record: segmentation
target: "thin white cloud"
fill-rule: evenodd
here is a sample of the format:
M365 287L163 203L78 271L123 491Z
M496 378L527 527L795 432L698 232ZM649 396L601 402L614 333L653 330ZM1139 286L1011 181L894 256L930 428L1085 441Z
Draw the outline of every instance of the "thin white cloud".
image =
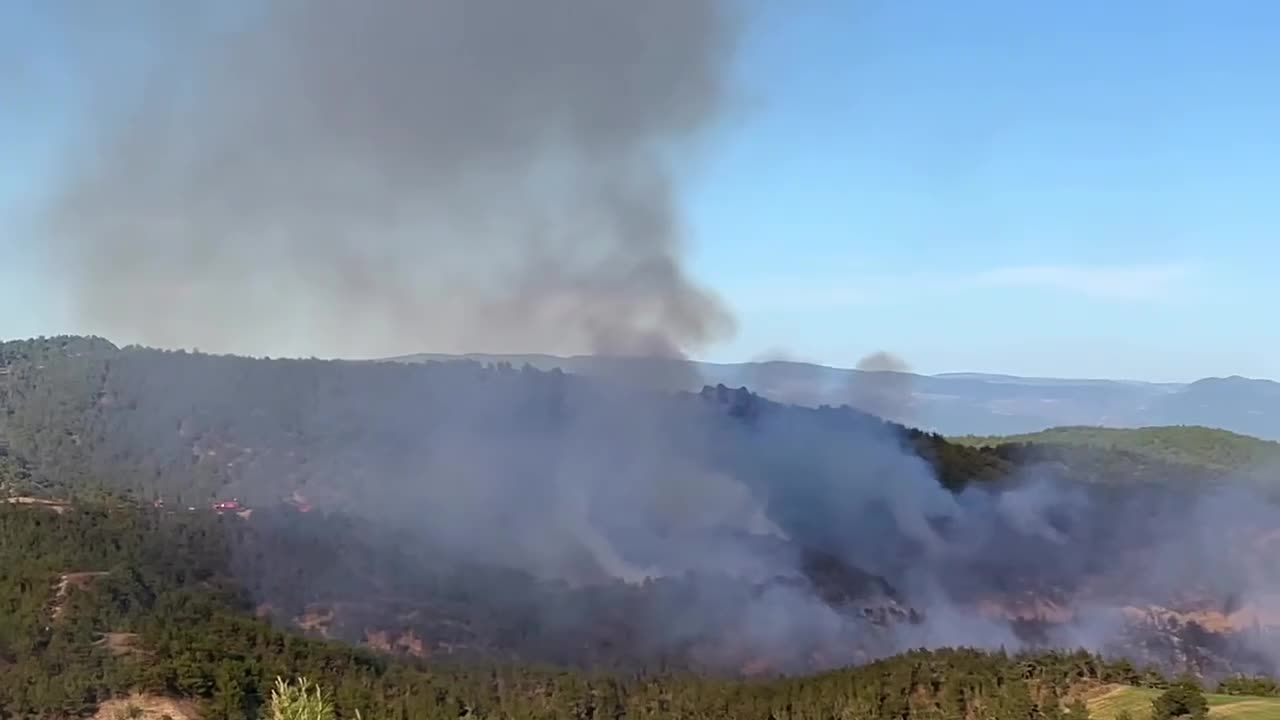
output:
M980 287L1049 289L1103 299L1150 300L1175 296L1185 289L1185 282L1191 273L1191 268L1181 264L1161 264L1155 265L1099 266L1073 265L1041 265L1006 267L981 272L972 279L971 284Z
M1006 290L1049 291L1102 300L1155 302L1186 296L1195 268L1185 264L1132 264L1128 265L1041 265L1007 266L965 273L922 271L900 274L851 274L836 280L829 276L772 278L768 281L748 288L722 288L739 310L759 309L793 311L804 311L891 304L906 300L942 300L962 293L985 289Z

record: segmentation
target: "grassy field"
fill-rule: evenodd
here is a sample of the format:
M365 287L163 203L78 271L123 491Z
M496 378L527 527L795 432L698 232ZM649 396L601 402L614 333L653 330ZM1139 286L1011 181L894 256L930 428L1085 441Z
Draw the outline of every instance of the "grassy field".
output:
M1195 465L1214 470L1235 470L1280 464L1280 444L1222 430L1195 426L1174 426L1125 429L1080 426L1053 428L1035 433L1010 436L963 436L951 438L955 442L976 446L991 446L1007 443L1035 443L1084 446L1125 450L1167 462Z
M1094 720L1113 720L1121 710L1128 710L1135 720L1146 720L1150 718L1151 703L1160 693L1155 690L1125 686L1116 686L1103 690L1088 700L1088 707ZM1210 718L1237 720L1280 720L1280 698L1273 698L1206 694L1210 709Z

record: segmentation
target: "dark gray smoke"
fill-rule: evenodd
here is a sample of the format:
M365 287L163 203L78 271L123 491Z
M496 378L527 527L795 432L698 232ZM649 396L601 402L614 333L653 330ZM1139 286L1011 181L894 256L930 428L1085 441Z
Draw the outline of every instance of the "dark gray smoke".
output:
M86 50L82 59L97 88L89 145L68 168L47 215L54 262L72 283L74 311L93 330L148 343L242 351L372 356L414 351L544 351L673 356L724 336L734 324L720 301L692 281L682 266L681 168L727 104L726 68L735 48L738 24L722 0L593 1L445 0L283 0L250 8L133 3L107 11L82 4L57 5L67 29L104 25L134 40L100 57Z

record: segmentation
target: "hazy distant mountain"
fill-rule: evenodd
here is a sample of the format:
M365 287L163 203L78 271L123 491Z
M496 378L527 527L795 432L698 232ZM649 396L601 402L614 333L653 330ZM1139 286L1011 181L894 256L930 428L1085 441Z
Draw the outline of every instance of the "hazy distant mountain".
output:
M975 373L950 373L935 375L859 371L790 361L778 361L729 364L589 356L557 357L549 355L473 355L465 357L483 362L509 362L517 367L526 364L542 369L561 368L564 372L622 377L644 385L696 389L705 384L744 385L772 399L806 405L863 404L868 395L902 394L890 412L892 419L949 435L988 435L1026 433L1063 425L1100 425L1116 427L1140 427L1156 425L1204 425L1269 439L1280 439L1280 383L1239 377L1209 378L1186 384L1097 379L1037 378ZM454 359L458 356L424 354L393 358L404 363Z

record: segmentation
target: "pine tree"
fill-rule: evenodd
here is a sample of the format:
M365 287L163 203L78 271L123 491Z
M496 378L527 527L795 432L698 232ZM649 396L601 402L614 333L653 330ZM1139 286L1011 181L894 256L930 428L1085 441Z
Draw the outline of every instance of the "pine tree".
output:
M1194 680L1184 679L1173 685L1153 701L1152 720L1170 720L1187 717L1193 720L1204 720L1208 713L1207 701L1199 685Z

